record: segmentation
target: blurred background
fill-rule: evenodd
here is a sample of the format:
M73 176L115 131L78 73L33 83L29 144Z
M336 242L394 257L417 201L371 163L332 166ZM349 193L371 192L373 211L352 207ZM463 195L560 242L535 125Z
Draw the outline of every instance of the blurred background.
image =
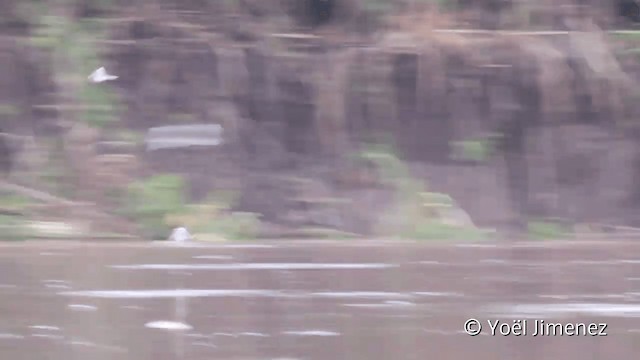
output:
M172 359L337 358L353 359L494 358L630 358L638 349L638 252L634 240L640 232L640 134L637 78L640 74L640 3L634 0L54 0L2 0L0 18L0 308L0 350L15 359L70 358ZM610 323L608 338L468 337L461 326L468 317L496 320L534 316ZM183 226L198 240L179 247L166 247L172 230ZM171 318L184 324L183 330L148 329L143 325ZM93 82L90 75L102 66L117 79Z

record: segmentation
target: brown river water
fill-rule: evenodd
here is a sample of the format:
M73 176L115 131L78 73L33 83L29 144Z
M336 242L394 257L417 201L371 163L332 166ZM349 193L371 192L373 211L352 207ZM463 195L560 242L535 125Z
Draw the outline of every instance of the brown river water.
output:
M640 241L435 244L388 241L289 241L283 242L212 244L32 242L0 244L0 359L98 360L191 359L520 359L636 359L640 351ZM591 334L533 336L535 320L561 324L607 324L600 336L600 325ZM501 321L503 333L518 320L529 330L524 336L492 334L489 322ZM479 320L484 329L476 337L465 334L464 323L470 318Z

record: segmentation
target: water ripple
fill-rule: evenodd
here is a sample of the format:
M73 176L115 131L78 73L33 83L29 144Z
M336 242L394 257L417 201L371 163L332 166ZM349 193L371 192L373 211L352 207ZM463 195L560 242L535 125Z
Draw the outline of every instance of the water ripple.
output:
M197 255L199 256L195 256L191 257L194 259L198 259L217 260L226 260L233 259L233 256L225 255Z
M311 263L236 263L232 264L149 264L127 265L114 265L113 268L135 270L224 270L228 271L249 270L331 270L342 269L346 270L365 269L383 269L397 267L397 265L378 263L364 263L360 264L338 263L331 264L327 263L309 264Z
M68 307L69 309L77 311L96 311L97 309L97 307L96 306L80 304L69 304Z
M61 329L59 327L46 325L33 325L35 326L30 326L31 329L38 330L57 331L61 331Z
M286 335L305 336L338 336L341 334L339 333L330 331L320 330L307 330L303 331L287 331L281 332Z
M145 324L145 327L150 328L156 329L173 330L177 331L180 330L191 330L192 326L184 323L169 321L152 321L154 322L149 322Z
M490 312L520 318L538 318L548 316L562 316L584 314L617 317L640 317L640 305L632 304L600 303L558 303L556 304L528 304L504 305L493 308Z
M278 291L264 290L199 290L177 289L175 290L114 290L92 291L87 291L67 292L59 293L60 295L75 296L116 299L120 298L139 299L164 298L187 297L226 297L230 296L253 297L276 297L280 295Z

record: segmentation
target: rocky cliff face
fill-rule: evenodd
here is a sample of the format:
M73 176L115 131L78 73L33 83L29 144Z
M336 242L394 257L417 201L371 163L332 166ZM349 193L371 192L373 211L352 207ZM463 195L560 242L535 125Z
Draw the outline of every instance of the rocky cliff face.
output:
M120 20L111 27L104 57L107 68L121 77L112 84L125 101L124 112L115 126L142 131L154 126L184 122L221 123L225 129L225 146L211 150L141 152L150 172L177 171L189 176L193 198L202 198L213 188L235 188L243 194L238 206L243 210L262 213L271 222L292 225L310 223L365 233L370 230L371 219L389 199L368 168L347 159L365 142L392 142L417 176L423 178L432 190L450 193L479 225L501 226L526 216L559 217L581 222L635 222L637 217L637 141L632 132L637 111L630 96L635 89L632 61L627 69L613 54L612 41L590 22L577 22L580 32L551 35L465 35L435 32L418 24L386 32L375 40L348 42L348 35L329 32L318 35L255 35L243 40L217 35L198 25L175 21L150 21L134 18ZM5 131L53 135L55 114L33 106L55 93L45 59L17 42L4 41L0 53L4 98L17 109ZM338 205L330 199L350 199L349 205Z

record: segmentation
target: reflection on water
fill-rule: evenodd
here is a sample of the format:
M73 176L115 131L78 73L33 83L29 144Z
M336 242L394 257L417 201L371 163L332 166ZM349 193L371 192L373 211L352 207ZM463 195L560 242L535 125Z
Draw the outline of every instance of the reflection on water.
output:
M62 340L64 339L64 336L56 334L39 334L37 333L30 336L34 337L45 338L49 339Z
M372 308L384 308L408 306L415 306L416 304L411 302L401 301L386 301L383 303L355 303L343 304L343 306L351 307Z
M3 359L115 359L122 360L183 359L426 359L585 359L632 358L640 348L636 344L640 311L640 263L632 261L640 252L640 244L619 244L545 247L486 244L454 246L396 243L289 242L266 244L111 244L78 245L70 244L6 245L0 263L0 310L0 349ZM597 340L566 339L525 341L492 337L485 333L473 338L463 332L463 322L469 318L487 319L562 318L568 321L607 322L609 337ZM41 256L52 253L70 256Z
M234 258L232 256L220 255L197 255L199 256L194 256L191 258L196 259L200 259L219 260L230 260Z
M72 288L68 285L62 284L45 284L45 287L53 289L68 289Z
M180 248L205 248L238 249L263 249L274 248L276 245L262 244L214 244L198 242L176 242L158 241L154 241L150 244L169 248L175 247Z
M513 318L544 318L564 316L575 316L576 314L599 315L609 317L640 317L640 305L632 304L604 303L573 303L551 304L525 304L505 305L494 311L497 315Z
M316 330L308 330L304 331L286 331L282 333L286 335L307 336L338 336L341 334L334 332L330 331Z
M405 293L387 292L363 291L335 292L311 292L276 290L258 290L254 289L246 290L241 289L237 290L233 289L177 289L173 290L107 290L62 292L59 295L99 298L141 299L164 298L176 298L180 297L189 298L212 297L257 297L292 298L356 298L367 299L376 298L391 299L395 298L408 299L419 296L426 297L458 297L462 294L440 292L409 292Z
M246 270L321 270L342 269L346 270L363 269L381 269L393 267L396 265L386 264L378 264L374 263L368 264L305 264L283 263L255 263L251 264L155 264L125 265L113 266L114 268L136 270L225 270L229 271Z
M613 300L613 299L620 300L630 300L633 298L632 294L575 294L573 295L539 295L538 298L543 298L561 300L567 300L590 299Z
M133 290L129 291L119 290L84 291L59 293L62 295L117 299L115 298L141 299L164 298L189 297L228 297L233 296L238 297L278 297L285 296L285 294L277 291L261 290L193 290L177 289L175 290Z
M217 348L217 346L208 342L205 342L198 341L190 343L192 344L190 345L194 346L201 346L211 348Z
M89 305L79 304L69 304L68 307L69 309L77 311L93 311L97 310L97 307Z
M178 322L168 321L155 321L145 324L145 327L150 328L156 329L175 330L191 330L193 327L187 324L182 323Z
M81 340L71 340L68 345L82 347L87 347L92 349L101 350L105 350L111 352L124 353L128 352L127 349L122 348L120 347L103 345L94 343L89 341Z
M402 293L367 291L351 291L349 292L323 292L311 293L310 296L322 297L333 298L409 298L412 296L407 293Z
M38 330L59 331L61 330L60 328L55 326L40 325L36 325L34 326L30 326L31 329Z

